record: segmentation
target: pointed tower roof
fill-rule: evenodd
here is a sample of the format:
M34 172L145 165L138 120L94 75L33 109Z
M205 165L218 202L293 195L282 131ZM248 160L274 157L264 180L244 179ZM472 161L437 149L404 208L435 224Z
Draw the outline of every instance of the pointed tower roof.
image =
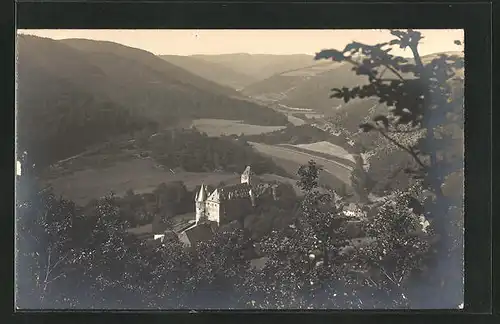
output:
M244 175L249 175L253 174L252 169L251 171L251 166L247 166L244 171L243 174Z
M204 184L202 184L199 191L196 196L196 201L200 202L204 202L206 200L207 196L207 194L206 189Z
M217 190L216 188L208 198L209 201L213 202L220 203L221 197L221 193L223 190L219 188Z

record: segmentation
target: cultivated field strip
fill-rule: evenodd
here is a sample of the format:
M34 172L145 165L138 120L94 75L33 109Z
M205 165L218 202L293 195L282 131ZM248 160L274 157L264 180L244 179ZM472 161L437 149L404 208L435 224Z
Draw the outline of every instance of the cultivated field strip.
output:
M285 126L264 126L258 125L246 124L241 121L235 120L213 119L197 119L193 121L192 125L197 128L200 132L204 132L209 136L234 135L239 135L243 134L248 135L255 135L272 132L278 130L285 128Z
M324 171L331 174L349 186L351 184L350 177L353 169L352 166L346 165L336 161L319 156L313 153L309 153L303 152L287 147L275 145L270 145L259 143L250 142L251 145L259 152L263 154L281 159L293 161L300 164L307 164L309 160L314 160L323 167Z

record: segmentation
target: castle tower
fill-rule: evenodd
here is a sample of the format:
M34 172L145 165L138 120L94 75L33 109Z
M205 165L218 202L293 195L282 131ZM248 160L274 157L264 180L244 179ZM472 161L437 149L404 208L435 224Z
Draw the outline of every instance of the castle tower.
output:
M271 189L274 202L275 201L279 200L278 199L277 194L277 185L272 185Z
M205 219L205 209L206 205L205 202L207 198L207 194L205 186L202 184L198 193L196 194L195 199L196 219L196 224L201 221Z
M207 221L216 222L218 226L220 224L221 210L222 212L221 205L221 201L222 189L218 188L213 191L207 199L206 202L206 209L205 211Z
M255 194L251 188L249 191L249 196L251 201L252 207L255 207L256 205L256 198Z
M242 172L241 179L241 183L246 183L250 185L252 185L253 175L254 175L253 171L252 171L250 166L247 166L243 173Z

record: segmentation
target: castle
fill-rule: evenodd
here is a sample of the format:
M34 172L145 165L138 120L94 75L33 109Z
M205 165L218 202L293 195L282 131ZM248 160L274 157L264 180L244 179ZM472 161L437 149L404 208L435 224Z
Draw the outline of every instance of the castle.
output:
M210 194L208 187L202 184L199 191L195 194L195 223L178 233L179 240L187 246L193 246L197 242L209 239L217 229L221 226L237 221L241 223L243 218L252 212L257 205L258 199L264 199L268 197L273 200L278 200L276 190L278 186L274 184L259 183L259 180L252 171L250 166L247 166L241 176L240 184L229 185L216 188Z
M251 207L256 207L255 183L254 174L248 165L241 176L241 183L217 188L213 192L209 194L206 186L202 184L200 189L195 198L196 224L204 222L215 222L218 226L229 221L228 216L234 218Z
M254 212L259 203L265 204L269 201L275 201L279 200L277 192L280 184L276 182L272 183L261 182L255 175L248 165L240 177L240 183L230 185L220 186L212 190L203 183L194 196L195 212L182 215L178 215L178 219L170 229L161 226L160 218L158 214L153 223L129 230L129 232L141 237L148 237L154 241L159 240L163 243L168 233L168 237L176 237L187 247L193 246L199 242L210 239L214 233L228 225L243 224L244 218Z

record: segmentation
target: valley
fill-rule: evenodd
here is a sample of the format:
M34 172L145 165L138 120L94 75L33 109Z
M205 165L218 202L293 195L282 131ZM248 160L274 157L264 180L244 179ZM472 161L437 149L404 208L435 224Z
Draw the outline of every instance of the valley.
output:
M247 123L262 126L284 126L289 122L286 116L269 108L244 99L237 91L197 76L148 52L114 43L79 39L55 40L20 34L18 44L18 124L23 126L18 129L18 142L21 149L30 152L38 167L43 168L58 160L77 154L90 146L121 135L134 133L143 130L153 131L175 125L184 119L219 118L234 120L242 120Z
M41 168L52 165L51 169L39 173L58 191L77 201L92 199L111 191L121 194L131 188L145 193L165 181L184 181L189 188L196 181L217 182L229 180L243 166L227 165L233 171L227 172L217 166L221 157L217 155L204 162L189 162L185 155L200 160L199 145L177 146L170 148L179 152L171 154L161 147L161 140L168 140L170 130L194 129L210 138L230 136L237 147L240 139L248 142L253 153L263 155L284 171L278 176L289 182L296 177L297 168L312 159L324 166L321 184L336 188L342 185L351 186L351 173L358 168L350 142L340 130L332 128L332 116L348 131L355 133L363 116L385 110L370 99L355 99L346 104L341 100L328 97L333 86L363 84L366 79L351 72L350 66L343 63L314 61L311 55L230 55L160 56L114 43L76 39L57 41L23 35L20 44L20 123L28 126L20 130L20 145L28 150ZM154 140L156 147L142 147L136 143ZM122 174L129 174L127 180L119 179ZM37 57L28 52L39 49ZM62 126L54 127L58 117ZM39 102L45 105L34 111ZM52 130L39 136L47 127ZM39 148L49 147L48 152Z
M463 203L464 193L463 56L424 55L416 45L430 46L434 34L425 30L425 42L420 42L422 33L412 30L143 30L19 30L17 39L16 174L15 179L16 305L26 309L142 309L153 310L202 309L451 309L463 301ZM415 63L393 53L410 47ZM451 37L435 29L434 41ZM459 39L451 42L449 48L463 45Z
M122 196L129 190L139 193L151 192L162 183L182 181L190 191L200 183L214 186L222 182L227 184L238 183L239 177L236 172L227 172L222 169L202 172L187 171L181 167L162 165L159 150L168 150L168 147L147 149L138 145L139 139L125 139L104 144L82 153L55 163L41 174L41 179L45 185L50 185L55 193L83 205L94 199L113 193L118 196ZM273 145L249 142L250 146L258 153L271 158L277 166L284 169L288 174L287 176L263 173L259 176L268 181L275 181L291 184L299 195L300 191L296 185L296 173L299 167L312 159L317 161L325 168L321 178L321 184L333 188L339 188L345 185L350 186L350 175L353 168L352 157L341 148L324 142L302 145L279 144ZM262 135L275 129L260 128L255 125L242 124L232 121L211 119L194 120L192 126L209 137L245 133L249 135ZM148 140L161 143L176 127L148 135ZM325 146L330 148L322 150Z

